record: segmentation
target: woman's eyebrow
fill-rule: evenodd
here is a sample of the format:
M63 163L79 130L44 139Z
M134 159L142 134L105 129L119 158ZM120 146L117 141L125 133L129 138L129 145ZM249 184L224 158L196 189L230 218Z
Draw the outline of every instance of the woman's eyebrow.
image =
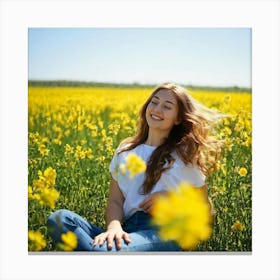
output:
M174 102L173 102L169 100L164 100L164 102L171 103L169 104L175 105ZM155 96L152 97L155 98L159 100L160 98L159 97L155 95Z

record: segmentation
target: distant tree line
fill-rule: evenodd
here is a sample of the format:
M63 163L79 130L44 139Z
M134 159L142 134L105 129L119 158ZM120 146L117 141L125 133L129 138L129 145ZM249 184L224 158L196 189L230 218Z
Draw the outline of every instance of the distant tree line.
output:
M157 86L157 84L149 84L129 83L131 84L125 83L117 83L95 82L74 81L64 80L29 80L28 82L28 86L31 87L88 87L86 88L93 87L102 87L125 88L153 88ZM251 92L251 88L240 87L236 86L228 87L222 87L202 86L188 85L184 85L180 84L190 90L197 90L218 91Z

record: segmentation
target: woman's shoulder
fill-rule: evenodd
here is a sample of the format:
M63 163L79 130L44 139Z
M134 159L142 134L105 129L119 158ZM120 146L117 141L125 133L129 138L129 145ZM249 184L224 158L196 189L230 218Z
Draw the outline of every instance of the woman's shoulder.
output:
M193 163L184 163L182 159L176 154L172 154L174 161L173 167L163 173L165 175L163 176L167 183L167 185L172 185L170 186L178 185L180 182L187 181L194 185L195 186L201 186L205 184L205 176L197 164Z
M173 165L175 169L179 169L185 171L192 172L192 171L196 173L198 172L200 175L202 172L200 168L199 168L198 164L194 163L185 163L175 151L174 153L173 151L172 156L174 159L174 163Z
M118 153L124 150L125 150L130 147L130 144L128 143L120 143L116 150Z
M144 154L153 152L156 148L155 146L150 146L143 143L136 144L134 143L132 138L127 138L120 142L120 143L117 149L117 152L128 151L128 152L141 153L139 154L144 153Z
M128 138L127 138L121 141L118 146L116 150L118 152L122 152L120 151L125 150L127 149L132 145L131 138L132 137Z

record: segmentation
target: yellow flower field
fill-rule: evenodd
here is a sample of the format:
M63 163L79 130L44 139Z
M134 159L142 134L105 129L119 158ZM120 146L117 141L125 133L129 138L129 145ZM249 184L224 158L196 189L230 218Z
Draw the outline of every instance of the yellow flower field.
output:
M28 246L30 251L38 250L49 251L59 250L54 248L47 233L46 222L47 217L54 211L61 208L65 208L74 211L100 227L105 227L104 210L107 200L110 175L108 169L113 153L121 140L135 133L138 113L141 106L153 89L131 88L73 88L29 87L28 100L28 216L29 237ZM252 130L251 123L251 93L192 91L191 94L205 105L219 110L229 115L216 130L217 137L225 139L226 145L223 156L217 164L218 168L207 180L208 190L216 211L211 238L198 244L196 251L252 251L252 184L251 167L252 162L251 145ZM75 250L75 238L68 235L63 238L68 242L64 250ZM137 170L131 169L131 174L145 169L137 159L138 165ZM124 169L132 168L128 162ZM170 205L171 210L176 205Z

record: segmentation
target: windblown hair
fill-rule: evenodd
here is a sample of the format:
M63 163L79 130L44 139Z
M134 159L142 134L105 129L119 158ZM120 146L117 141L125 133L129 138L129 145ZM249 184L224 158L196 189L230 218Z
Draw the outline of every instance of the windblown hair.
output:
M210 109L204 106L191 97L184 88L172 83L164 83L156 87L141 109L138 121L138 131L135 136L128 138L123 141L119 153L131 150L137 146L144 143L148 137L149 127L145 116L147 107L155 94L160 90L165 89L171 92L177 100L178 108L178 118L181 122L177 125L174 125L169 135L162 144L155 149L150 158L147 164L146 177L142 187L142 192L145 194L149 193L160 178L163 172L171 168L175 160L171 154L174 150L185 164L196 164L206 176L214 167L218 157L220 154L223 143L222 141L214 138L211 134L215 124L220 118L226 116L218 112Z

